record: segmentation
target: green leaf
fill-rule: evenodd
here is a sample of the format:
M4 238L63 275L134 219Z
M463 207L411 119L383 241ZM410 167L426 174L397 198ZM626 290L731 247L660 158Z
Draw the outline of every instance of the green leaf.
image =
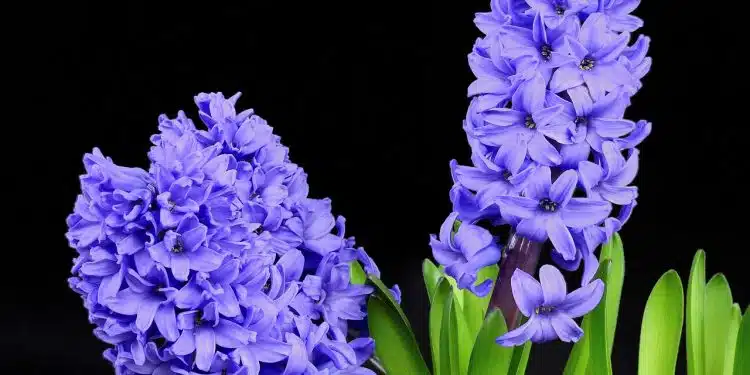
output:
M727 339L727 344L725 352L724 365L724 375L732 375L734 367L734 360L738 334L742 318L741 310L738 303L732 305L732 312Z
M497 309L493 309L487 316L478 334L471 354L468 375L507 375L510 367L513 352L513 348L509 347L504 347L496 343L495 339L507 332L506 324L501 312Z
M443 277L445 277L449 282L453 290L454 294L456 294L459 303L462 309L463 309L464 299L464 293L463 295L461 288L460 290L455 279L445 273L445 267L441 265L439 269Z
M593 326L594 315L593 312L585 316L582 323L582 328L584 332L584 336L575 344L572 349L564 371L564 375L582 375L590 372L593 368L590 364L591 352L591 347L597 344L597 352L601 355L600 351L606 348L606 341L591 342L591 336L598 336L602 341L601 335L585 334L588 332L602 332L603 326L598 329L602 329L602 331L598 331ZM603 309L603 306L609 301L606 299L607 287L606 280L612 269L612 260L604 257L605 254L603 250L600 256L601 260L593 280L600 279L605 283L605 294L597 309ZM602 320L599 323L605 322L608 315L599 313L598 317ZM600 358L609 359L609 354Z
M474 343L475 337L470 337L470 333L466 321L463 310L458 306L458 299L455 293L453 295L453 307L452 309L455 321L455 332L453 332L454 338L451 342L456 346L458 355L459 371L456 375L466 375L469 365L470 356Z
M750 374L750 307L746 308L744 316L741 323L737 339L734 360L734 375Z
M433 299L433 295L437 287L439 281L442 274L438 268L428 259L425 259L422 267L424 280L426 289L430 303L432 303Z
M673 375L675 371L677 358L682 330L684 314L684 300L682 283L677 271L670 270L661 277L653 288L646 305L641 327L638 375Z
M458 375L460 370L457 337L457 323L456 316L453 310L459 306L455 306L456 299L453 296L453 291L450 291L445 303L443 313L440 331L440 374L447 375ZM400 374L405 372L397 372Z
M426 375L430 374L418 348L417 343L409 327L389 301L384 300L380 294L369 297L367 305L368 311L368 323L371 336L376 341L375 352L386 372L390 374L405 374Z
M492 295L492 290L484 297L479 297L468 290L464 290L464 313L468 330L469 336L473 342L476 338L484 322L490 300ZM478 273L477 280L478 284L488 279L495 282L500 268L496 265L492 265L481 269Z
M590 319L588 331L584 331L589 337L589 362L587 368L588 373L599 375L611 375L612 373L607 330L610 328L607 321L608 315L608 301L605 294L603 299L593 311L586 316ZM605 291L608 287L613 262L609 259L604 259L599 265L596 279L601 279L605 284ZM601 257L605 256L603 251Z
M704 312L704 329L705 371L706 375L723 374L724 370L724 362L730 323L732 316L732 297L730 288L727 279L723 274L720 273L713 276L706 285Z
M687 296L686 327L687 365L688 375L705 375L704 354L704 326L703 322L704 314L705 286L705 251L699 250L694 257L688 282Z
M531 341L527 341L523 346L518 346L513 348L513 353L510 366L508 371L508 375L524 375L527 365L532 343Z
M360 264L357 260L350 261L350 279L352 284L359 285L365 284L367 280L367 275Z
M381 280L374 275L370 275L368 279L372 285L376 288L377 294L381 296L384 300L386 302L396 311L409 329L409 332L413 335L409 321L398 303L397 303L388 287L383 284Z
M441 375L441 358L440 335L445 307L451 295L451 286L447 279L441 278L439 281L433 296L433 301L430 307L429 316L429 324L430 344L432 353L433 371L435 375ZM448 373L443 375L452 375Z
M625 268L625 261L622 241L619 234L615 233L612 239L602 247L599 259L610 259L611 262L605 283L605 292L604 296L606 304L606 328L608 353L612 353L618 316L621 294L624 280Z

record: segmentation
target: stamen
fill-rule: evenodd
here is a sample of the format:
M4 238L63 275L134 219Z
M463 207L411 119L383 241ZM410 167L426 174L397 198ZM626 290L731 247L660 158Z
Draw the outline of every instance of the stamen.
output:
M544 211L551 212L555 212L558 208L558 204L550 199L548 198L543 198L539 203L539 207Z
M579 67L580 69L585 71L589 71L593 69L595 65L595 60L589 57L586 57L580 62Z
M525 127L529 129L535 129L537 125L536 124L534 121L532 116L531 115L527 115L525 119Z

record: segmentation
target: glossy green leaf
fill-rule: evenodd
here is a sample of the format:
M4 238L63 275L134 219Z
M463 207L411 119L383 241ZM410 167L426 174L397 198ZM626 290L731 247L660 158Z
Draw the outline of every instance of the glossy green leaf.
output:
M456 375L460 374L459 354L457 338L457 324L456 315L453 310L458 307L455 303L456 299L453 296L453 291L451 290L446 300L444 307L440 332L440 374L447 375Z
M734 375L750 374L750 306L746 310L741 322L736 344L734 360Z
M469 290L464 290L464 313L469 336L473 342L485 320L487 310L492 294L492 290L484 297L478 297ZM481 283L488 279L495 282L500 268L496 265L492 265L481 269L478 273L477 280L477 284Z
M607 347L610 354L612 353L618 316L620 302L625 272L625 261L622 241L619 234L615 233L612 239L602 247L599 259L610 259L611 261L605 284L605 290L604 295L606 306Z
M731 318L728 331L724 362L724 375L732 375L734 367L734 359L736 352L737 339L742 318L742 314L739 306L736 302L732 307L731 312Z
M511 364L508 371L508 375L524 375L526 370L527 365L532 343L531 341L527 341L523 346L518 346L513 348L513 354L511 360Z
M688 375L705 375L704 354L704 326L703 322L704 312L705 288L705 251L699 250L694 257L689 278L687 291L686 322L687 365Z
M592 342L591 334L585 334L588 332L596 332L593 323L594 315L593 312L585 316L581 325L585 335L573 346L564 370L564 375L583 375L591 372L593 368L590 362L591 356L591 346L597 345L597 352L601 354L601 350L605 349L607 342L599 335L600 341ZM606 297L607 290L606 281L608 276L613 268L611 259L604 257L604 251L600 256L601 260L593 280L600 279L604 281L605 285L605 294L597 309L601 309L608 301ZM599 325L605 324L606 320L607 314L602 314L601 310L598 316L600 320ZM600 358L611 358L607 355L604 355Z
M513 347L504 347L496 343L496 338L507 332L505 321L500 310L495 309L488 314L478 334L471 354L468 375L506 375L510 367L513 353Z
M453 299L453 306L452 310L455 321L455 339L451 341L456 345L458 357L459 369L458 375L466 375L468 369L470 357L474 342L475 337L470 336L464 312L458 305L458 298L454 292Z
M589 326L589 331L584 331L589 337L587 340L589 344L589 362L587 368L587 373L599 375L611 375L612 373L607 331L609 327L608 320L608 301L605 294L596 308L586 316L590 319ZM601 279L605 284L605 293L609 282L613 263L610 259L605 259L600 262L598 271L595 279Z
M389 301L385 300L379 294L370 297L367 304L368 312L368 322L370 333L376 343L375 352L385 370L390 374L403 374L430 375L429 371L422 357L415 339L409 327Z
M352 284L359 285L365 284L367 280L367 276L361 265L358 260L353 260L350 264L350 279Z
M374 275L370 275L368 279L370 282L376 289L377 294L382 296L384 298L384 302L387 302L399 315L409 329L409 332L413 335L409 321L398 303L397 303L388 287L383 284L381 280Z
M730 323L732 315L732 297L730 288L727 280L724 275L719 273L713 276L706 285L705 295L704 316L704 330L705 372L706 375L719 375L724 373L724 362Z
M432 353L433 371L435 375L443 375L441 371L441 359L440 334L442 327L443 317L445 306L451 295L451 286L447 279L441 278L439 281L433 296L433 301L430 307L429 316L429 327L430 345ZM450 375L452 374L443 374Z
M670 270L661 277L653 288L646 305L641 326L638 375L674 375L682 330L684 315L684 299L682 282L676 271Z
M432 303L433 299L433 295L436 289L442 273L429 259L425 259L422 266L424 282L430 303Z

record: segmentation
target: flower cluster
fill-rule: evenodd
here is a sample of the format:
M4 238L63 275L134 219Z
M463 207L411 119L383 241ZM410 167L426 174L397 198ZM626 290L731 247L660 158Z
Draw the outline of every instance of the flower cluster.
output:
M494 227L508 225L514 234L538 243L550 241L553 246L552 258L559 267L570 271L577 270L582 260L584 264L583 287L590 282L597 268L595 249L610 238L628 219L636 204L637 188L631 185L637 173L639 152L636 148L651 132L651 124L643 120L636 122L622 118L631 98L641 88L641 80L650 69L651 59L646 56L650 38L641 35L630 46L631 33L642 25L642 20L629 14L638 6L640 0L492 0L491 12L477 14L475 23L485 36L477 40L467 59L476 78L467 91L471 101L463 126L472 150L470 167L451 161L454 184L450 195L454 211L446 220L439 240L432 236L433 255L463 287L483 296L491 290L491 285L474 285L477 269L500 261L501 252L490 232L477 225L483 221ZM543 335L528 335L535 341L544 341L563 334L550 331Z
M360 261L367 273L377 275L379 271L368 255L344 234L344 218L332 216L330 199L309 199L305 171L289 160L288 151L266 122L250 110L238 113L234 110L239 93L227 99L220 93L200 94L194 98L206 130L197 129L181 110L173 120L164 115L159 118L159 133L151 137L150 170L117 166L97 149L83 158L86 173L80 177L82 191L67 222L69 245L78 251L68 284L82 296L97 337L114 346L103 353L119 374L373 374L362 366L374 350L374 341L367 337L364 304L373 287L353 284L350 279L350 263Z

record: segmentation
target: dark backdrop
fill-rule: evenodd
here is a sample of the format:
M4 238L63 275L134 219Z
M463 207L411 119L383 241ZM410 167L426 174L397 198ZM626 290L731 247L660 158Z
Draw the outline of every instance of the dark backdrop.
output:
M4 58L21 66L4 71L5 78L21 80L23 90L11 92L22 106L5 109L18 119L5 120L7 163L18 172L3 178L11 189L11 228L6 228L4 273L14 277L3 287L10 292L2 334L3 363L22 366L20 373L104 374L112 371L100 355L105 346L94 338L79 297L67 288L66 282L73 253L64 240L65 216L71 211L78 188L82 154L97 146L120 164L145 167L150 134L156 132L157 115L184 109L196 120L192 96L203 91L244 92L239 105L252 108L269 121L291 150L291 157L308 171L312 196L333 198L335 212L347 217L347 228L378 262L386 282L400 284L404 293L403 305L421 340L426 343L426 300L421 279L421 261L430 255L428 239L449 212L449 159L468 162L469 151L461 125L467 103L465 91L472 78L465 58L478 34L472 22L475 12L489 9L489 1L454 1L450 6L433 1L367 2L355 9L353 3L244 1L242 5L194 4L175 7L47 5L5 16L22 23L5 38L17 48ZM647 21L642 31L651 36L654 65L626 116L654 121L654 132L641 148L640 205L622 233L626 247L627 271L613 362L616 374L636 373L640 315L652 286L663 272L673 267L686 279L694 252L701 247L708 251L708 273L725 272L732 286L735 300L747 307L750 295L743 261L747 197L739 176L747 171L747 143L737 132L746 122L746 97L738 88L741 42L733 40L741 27L735 22L714 20L708 25L704 7L646 1L636 13ZM570 346L556 343L534 346L528 374L551 374L564 365ZM681 357L678 374L684 372Z

